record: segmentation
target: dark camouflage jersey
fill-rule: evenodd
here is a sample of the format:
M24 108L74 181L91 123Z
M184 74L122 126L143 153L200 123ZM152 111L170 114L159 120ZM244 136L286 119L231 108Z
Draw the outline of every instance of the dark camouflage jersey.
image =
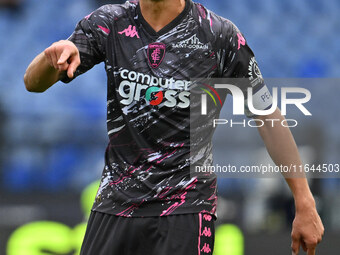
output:
M76 72L75 76L82 74L100 62L104 61L107 75L107 125L109 141L105 156L105 166L93 210L126 217L140 217L203 212L214 215L216 210L216 175L206 175L201 178L190 175L190 163L197 156L205 163L211 162L211 131L208 135L201 129L204 150L200 150L200 155L192 155L190 151L190 104L192 84L191 78L200 77L207 78L212 77L247 78L250 86L256 87L258 92L266 89L253 54L239 30L228 20L218 16L197 3L187 0L185 9L178 17L157 33L143 18L138 2L127 2L122 5L105 5L81 20L69 40L75 43L80 52L81 63ZM266 109L270 103L264 101L260 107ZM219 114L220 107L216 110L214 114ZM225 95L220 98L223 104ZM65 77L64 82L71 81Z

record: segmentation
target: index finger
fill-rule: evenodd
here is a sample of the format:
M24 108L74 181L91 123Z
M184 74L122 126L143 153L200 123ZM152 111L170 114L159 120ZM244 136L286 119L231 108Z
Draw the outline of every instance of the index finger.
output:
M73 78L74 77L74 73L80 64L80 60L79 57L74 57L70 59L71 61L71 62L68 68L67 73L67 74L69 78Z
M59 65L63 65L61 64L67 63L65 62L69 59L70 55L70 52L68 50L64 50L60 56L57 63Z
M307 251L307 255L315 255L315 248L308 248Z
M300 247L300 239L299 239L295 237L294 238L293 236L292 241L291 247L294 255L297 255L299 253Z

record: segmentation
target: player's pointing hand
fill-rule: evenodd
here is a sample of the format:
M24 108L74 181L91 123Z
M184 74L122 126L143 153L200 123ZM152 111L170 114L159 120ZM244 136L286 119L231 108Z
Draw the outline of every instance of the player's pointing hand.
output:
M54 43L48 48L44 51L44 53L47 59L49 64L54 68L62 72L66 71L69 78L73 78L75 72L77 68L80 64L80 59L79 52L76 46L72 42L65 40L64 40Z

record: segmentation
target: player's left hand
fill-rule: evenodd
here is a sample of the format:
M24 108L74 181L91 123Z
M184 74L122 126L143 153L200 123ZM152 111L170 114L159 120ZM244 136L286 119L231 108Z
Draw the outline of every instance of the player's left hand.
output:
M313 201L305 204L296 205L296 214L293 223L291 236L292 238L292 255L299 255L300 245L303 249L309 255L315 255L316 247L321 241L324 233L324 227L320 217L316 209L314 199Z

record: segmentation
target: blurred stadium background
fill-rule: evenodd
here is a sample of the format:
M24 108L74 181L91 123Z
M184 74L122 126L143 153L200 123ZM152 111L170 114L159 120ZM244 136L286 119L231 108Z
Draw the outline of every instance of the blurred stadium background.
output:
M24 90L23 75L28 64L36 55L55 41L67 38L81 18L102 4L115 2L100 0L51 0L47 2L35 0L0 0L0 171L0 254L15 255L66 254L76 254L84 225L79 226L86 217L86 199L92 192L84 193L81 206L81 193L87 186L100 177L103 165L103 156L107 141L106 134L106 79L103 65L98 66L69 85L59 84L43 94L30 94ZM282 0L278 1L272 0L200 0L211 10L231 20L241 29L255 53L264 77L336 78L340 76L340 1L336 0ZM216 250L216 255L290 254L290 226L294 215L293 201L282 179L226 179L220 178L219 183L220 201L218 225L225 227L220 229L219 239L229 246L228 250ZM320 84L311 85L313 121L306 121L293 131L304 158L308 163L340 163L340 152L339 83L335 81L331 85L320 88ZM262 144L255 130L245 129L224 129L219 129L215 137L215 161L221 163L250 164L266 157ZM326 228L325 240L320 246L318 254L339 254L340 222L340 179L311 179L310 183ZM12 243L7 253L6 248L10 239ZM24 225L33 222L43 225Z

